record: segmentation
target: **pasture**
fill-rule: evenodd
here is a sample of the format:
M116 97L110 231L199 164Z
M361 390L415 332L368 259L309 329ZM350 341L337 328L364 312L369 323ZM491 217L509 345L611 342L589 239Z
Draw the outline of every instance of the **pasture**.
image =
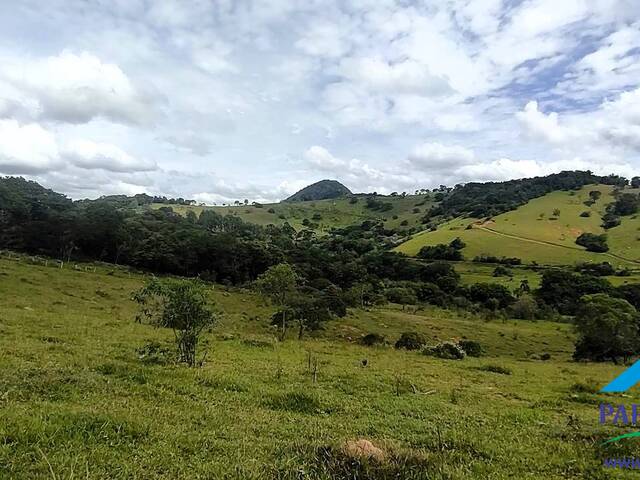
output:
M633 403L640 398L635 390L624 396L598 394L596 390L622 370L623 366L571 362L573 334L569 324L484 319L435 308L404 310L398 305L353 312L312 337L275 342L268 322L272 309L252 292L211 285L210 296L223 313L219 325L206 335L206 359L202 368L191 369L143 354L142 347L152 342L171 349L172 332L137 323L131 293L142 284L143 275L107 265L79 269L32 265L23 258L0 258L0 470L2 478L23 479L46 478L216 478L253 479L406 478L454 479L463 478L628 478L630 471L603 470L602 459L611 456L639 456L640 446L634 440L603 446L601 441L626 430L598 425L598 405L600 401ZM430 358L417 352L397 351L392 346L364 347L356 342L364 333L379 332L391 343L405 330L418 330L434 341L466 338L480 341L486 356L455 361ZM342 448L346 440L367 439L385 452L382 461L361 462ZM546 361L538 359L544 352L552 357Z
M458 218L440 225L436 231L424 231L398 246L395 250L410 255L416 255L423 246L449 242L459 236L467 245L462 254L469 260L478 255L489 255L521 258L526 263L537 263L541 265L570 265L579 262L598 262L607 261L619 267L640 268L640 217L623 217L621 225L606 231L610 249L608 253L601 254L589 252L575 244L575 239L582 233L606 233L600 226L606 205L612 201L610 185L588 185L577 191L557 191L532 200L515 210L498 215L490 219ZM583 203L589 199L589 192L594 190L601 192L601 197L590 207ZM579 216L583 212L590 212L588 217Z

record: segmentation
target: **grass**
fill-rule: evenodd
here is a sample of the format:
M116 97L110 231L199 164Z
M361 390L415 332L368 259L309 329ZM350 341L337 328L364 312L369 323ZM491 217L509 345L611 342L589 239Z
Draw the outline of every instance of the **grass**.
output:
M557 191L532 200L515 210L497 216L491 219L457 218L442 225L434 232L422 232L398 246L395 250L415 256L423 246L449 242L459 236L467 245L462 254L469 260L479 255L510 256L520 257L525 263L537 263L543 265L570 265L580 262L598 262L607 261L619 267L640 268L640 217L624 217L621 225L607 231L610 254L592 253L575 244L575 239L583 232L605 233L600 226L606 205L612 201L611 187L604 185L589 185L578 191ZM591 190L601 191L602 197L590 207L584 205ZM591 217L580 217L582 211L590 211ZM559 215L554 215L555 208L560 211Z
M433 308L409 312L397 306L350 313L346 319L333 322L315 338L274 342L267 321L272 310L252 293L213 286L210 295L225 314L222 323L206 336L207 362L199 369L142 361L138 349L152 341L171 349L172 332L135 323L131 292L142 284L143 275L106 265L63 269L29 263L26 257L0 259L0 475L14 479L121 478L311 479L406 478L455 479L496 478L627 478L632 472L601 469L602 459L609 456L640 456L640 446L633 440L602 446L601 441L625 430L598 424L598 402L639 402L636 389L623 398L574 385L603 385L623 370L623 366L571 362L573 334L569 325L544 322L487 321ZM415 329L432 339L447 340L466 337L481 342L487 356L452 362L382 346L362 347L356 341L363 333L380 332L394 342L402 331ZM346 440L366 438L385 451L385 460L366 462L346 455L341 447ZM510 376L482 369L494 364L511 371ZM318 361L317 382L309 370L309 355ZM543 362L531 357L549 351L553 359Z
M434 203L429 195L409 195L404 197L400 196L377 196L379 200L391 203L393 208L384 212L373 211L365 207L366 201L364 196L342 198L330 200L267 204L259 208L252 205L230 206L184 206L174 205L170 207L176 212L186 216L187 211L192 211L198 215L203 209L211 209L222 215L235 215L247 222L263 225L272 224L281 225L287 222L297 230L303 228L302 220L307 219L318 225L317 232L324 232L337 227L344 227L362 222L366 220L378 219L382 220L387 228L408 228L421 225L421 219L424 214ZM151 208L159 208L166 205L154 204ZM318 220L313 219L314 214L318 214L322 217ZM351 198L357 198L357 203L351 203ZM407 222L407 226L400 226L403 221Z

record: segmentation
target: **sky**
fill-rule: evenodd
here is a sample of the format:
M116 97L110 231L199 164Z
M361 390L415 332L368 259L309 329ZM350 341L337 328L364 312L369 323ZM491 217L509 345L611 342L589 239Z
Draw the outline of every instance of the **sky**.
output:
M355 192L399 192L474 181L498 181L582 168L601 174L640 175L640 5L634 0L350 0L0 0L0 174L25 176L75 199L140 192L193 199L210 204L245 199L262 202L280 200L308 184L326 178L339 180Z

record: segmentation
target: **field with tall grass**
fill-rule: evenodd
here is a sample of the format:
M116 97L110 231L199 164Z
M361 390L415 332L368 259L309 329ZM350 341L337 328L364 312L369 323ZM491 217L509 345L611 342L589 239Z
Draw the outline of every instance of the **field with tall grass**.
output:
M436 308L408 309L393 305L364 311L354 309L346 318L330 322L325 330L299 341L293 337L277 343L268 322L273 310L252 292L210 285L210 297L222 314L220 322L206 337L199 354L204 366L191 369L171 362L172 332L136 322L131 293L143 284L144 275L108 265L45 265L25 257L0 257L0 477L14 479L126 478L335 479L628 478L630 471L603 470L602 462L605 457L640 456L640 446L634 439L602 446L603 440L627 430L598 424L598 405L601 401L632 403L640 400L636 389L622 395L604 395L596 392L624 368L618 365L571 362L574 336L571 326L563 323L493 320ZM479 341L485 350L483 357L445 360L392 348L402 331L420 331L432 341L470 339ZM364 460L348 446L363 439L372 443L376 457ZM358 341L367 332L385 336L387 344L367 348Z

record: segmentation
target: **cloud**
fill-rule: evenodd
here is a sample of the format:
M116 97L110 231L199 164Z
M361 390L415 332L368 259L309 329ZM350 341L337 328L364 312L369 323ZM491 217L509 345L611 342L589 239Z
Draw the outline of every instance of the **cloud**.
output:
M450 169L462 165L467 165L473 162L475 158L474 152L466 148L454 145L450 146L445 145L437 143L424 143L415 147L408 157L409 162L415 167L423 170L427 170L431 169L435 170Z
M151 99L140 92L127 76L117 65L103 62L97 57L87 52L76 54L64 50L60 55L35 59L13 60L0 67L0 77L17 89L28 101L34 117L38 119L76 124L88 122L95 118L105 118L115 122L141 124L151 121L152 117Z
M35 174L50 171L61 166L60 158L55 136L37 124L20 125L16 120L0 120L0 172L9 175Z
M85 169L101 169L113 172L139 172L152 171L158 168L155 162L135 158L113 145L102 143L97 143L86 140L74 140L69 143L62 153L63 157L71 162L75 166Z
M343 77L372 91L383 92L395 94L420 94L428 96L438 96L453 92L448 82L445 78L431 74L428 67L413 60L407 59L396 62L389 62L377 57L366 57L364 58L347 58L342 61L339 70Z
M553 144L561 144L569 140L578 135L578 133L567 127L560 125L558 115L556 112L545 114L539 110L538 101L529 101L525 106L524 110L516 113L516 117L524 127L526 132L531 138L544 140Z

